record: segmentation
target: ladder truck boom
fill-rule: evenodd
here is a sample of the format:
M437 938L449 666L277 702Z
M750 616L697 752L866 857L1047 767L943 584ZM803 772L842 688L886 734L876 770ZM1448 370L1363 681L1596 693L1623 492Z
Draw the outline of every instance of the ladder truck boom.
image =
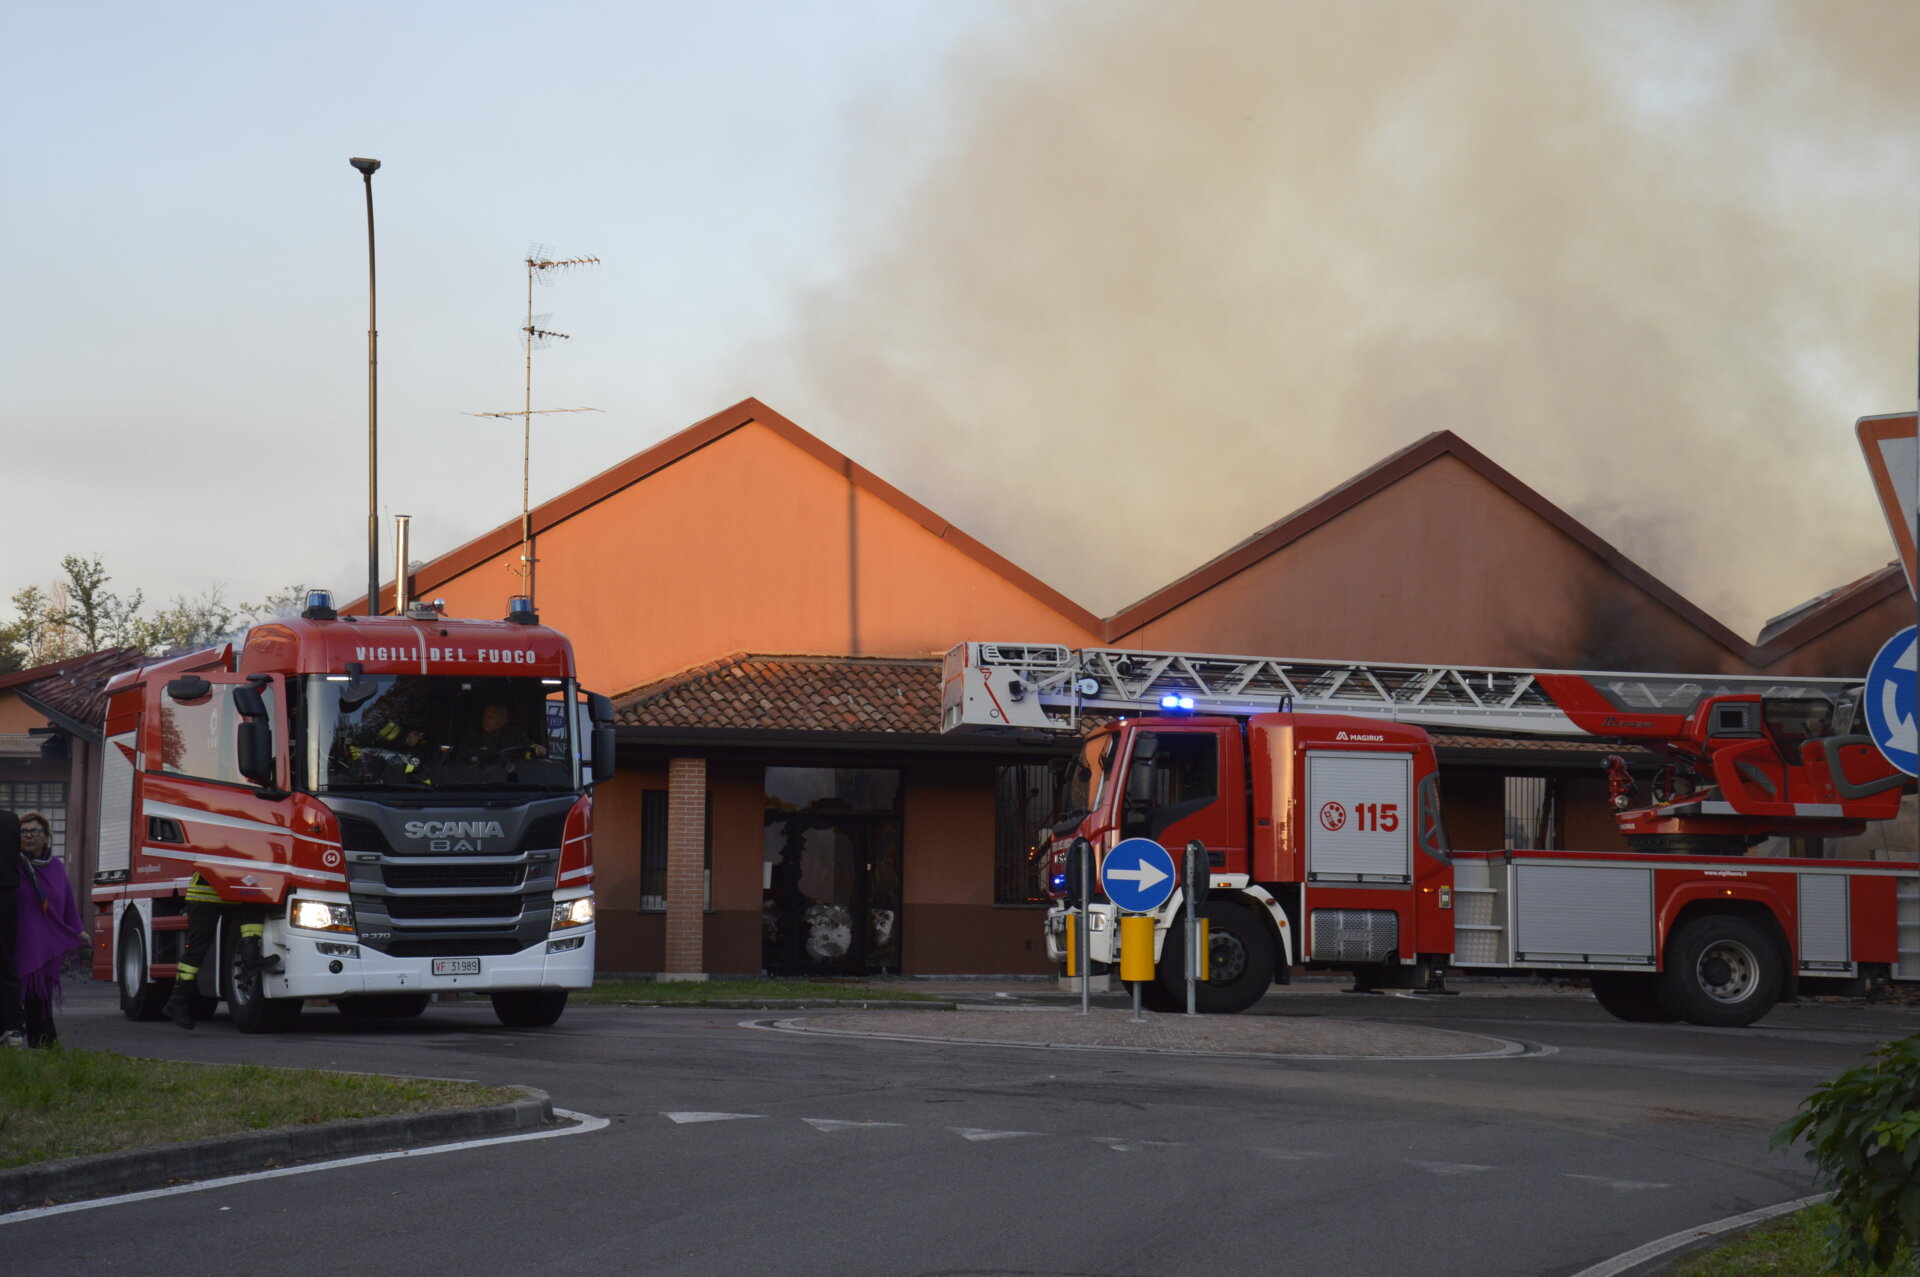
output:
M1850 733L1862 688L1856 679L1596 672L1268 657L970 641L948 652L943 671L942 725L945 732L1045 731L1077 734L1085 717L1172 713L1244 717L1280 711L1381 719L1441 731L1626 741L1671 760L1651 781L1651 803L1637 806L1637 787L1620 763L1613 771L1616 819L1632 845L1645 849L1707 837L1758 841L1768 835L1847 837L1896 814L1904 779L1864 736Z
M1077 732L1081 714L1143 713L1167 709L1238 716L1283 709L1382 718L1434 728L1515 734L1655 738L1679 735L1702 701L1727 694L1829 702L1850 723L1860 680L1755 676L1610 673L1243 656L1013 643L969 642L950 650L943 666L943 732L1031 729Z

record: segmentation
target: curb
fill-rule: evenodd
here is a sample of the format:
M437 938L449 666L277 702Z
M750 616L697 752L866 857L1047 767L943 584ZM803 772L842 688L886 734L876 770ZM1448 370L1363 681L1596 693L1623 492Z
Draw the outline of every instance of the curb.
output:
M424 1113L378 1116L317 1125L238 1133L180 1144L96 1155L0 1170L0 1211L35 1205L136 1192L180 1182L397 1148L530 1130L553 1123L550 1096L532 1087L517 1087L524 1097L504 1104Z
M735 1010L826 1010L835 1009L858 1010L905 1010L956 1011L959 1004L953 1001L908 1001L836 999L819 1000L797 999L715 999L654 1001L630 999L596 1005L649 1008L705 1008Z

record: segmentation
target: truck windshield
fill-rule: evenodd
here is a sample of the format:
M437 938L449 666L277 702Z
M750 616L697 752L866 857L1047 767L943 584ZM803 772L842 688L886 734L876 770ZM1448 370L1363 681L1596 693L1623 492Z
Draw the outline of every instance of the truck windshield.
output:
M404 788L422 793L481 790L567 791L576 788L569 687L562 681L536 678L364 675L355 680L316 676L305 678L303 738L300 750L304 787L314 792Z
M1083 742L1070 770L1062 798L1063 820L1076 820L1096 809L1103 787L1116 736L1110 732L1093 736Z

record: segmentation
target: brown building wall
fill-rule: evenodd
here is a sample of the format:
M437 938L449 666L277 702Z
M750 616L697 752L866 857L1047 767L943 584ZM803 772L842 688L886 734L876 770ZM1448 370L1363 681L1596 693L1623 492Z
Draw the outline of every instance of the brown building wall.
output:
M905 820L906 854L904 867L903 972L909 974L1043 973L1049 970L1040 936L1042 911L1031 907L994 905L994 773L992 767L975 765L917 767L909 772Z
M1803 644L1763 668L1770 674L1864 678L1878 649L1897 632L1915 624L1915 607L1912 595L1903 589Z
M1743 668L1743 660L1618 572L1615 568L1458 458L1444 455L1226 580L1116 640L1118 646L1346 659L1585 669L1664 669L1717 672Z

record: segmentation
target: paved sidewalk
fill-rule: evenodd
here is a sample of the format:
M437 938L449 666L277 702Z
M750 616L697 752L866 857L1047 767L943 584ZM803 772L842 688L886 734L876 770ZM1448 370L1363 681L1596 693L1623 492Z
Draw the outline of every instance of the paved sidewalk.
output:
M1076 1006L962 1005L949 1014L931 1014L926 1010L812 1011L781 1020L782 1026L813 1033L953 1043L1285 1058L1430 1058L1517 1054L1526 1048L1515 1042L1477 1034L1385 1022L1312 1017L1149 1014L1135 1022L1130 1011L1102 1005L1083 1015Z

